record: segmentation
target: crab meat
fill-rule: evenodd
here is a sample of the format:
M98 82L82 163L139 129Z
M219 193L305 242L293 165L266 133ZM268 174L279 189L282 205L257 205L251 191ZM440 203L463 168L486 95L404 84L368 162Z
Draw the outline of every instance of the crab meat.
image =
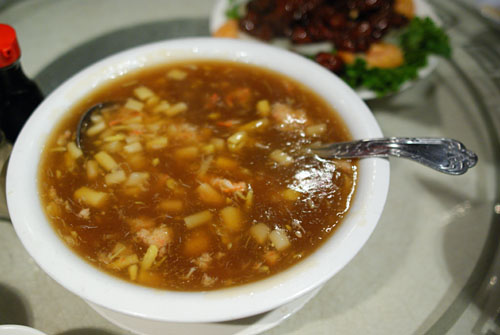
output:
M187 123L182 123L180 124L172 124L168 127L167 132L168 135L175 140L185 143L196 143L199 139L199 133L198 128L194 125Z
M213 286L216 283L217 279L217 278L212 277L204 273L201 281L204 286L207 287Z
M206 271L209 267L213 259L211 255L210 254L205 252L200 256L194 260L193 261L201 270Z
M81 210L77 215L79 217L83 219L84 219L88 220L90 217L90 210L89 208L85 208Z
M170 228L165 225L160 225L159 227L152 229L142 229L137 232L136 236L144 243L149 246L151 245L155 245L158 247L160 257L166 253L167 247L172 241L173 237L173 233L171 228Z
M220 190L225 193L234 193L239 191L243 192L247 190L247 184L244 182L233 182L227 179L223 178L216 177L211 180L212 185Z
M272 105L271 114L272 118L277 122L280 130L291 131L296 129L302 126L307 123L307 119L306 114L303 110L293 110L290 106L280 103L276 103Z

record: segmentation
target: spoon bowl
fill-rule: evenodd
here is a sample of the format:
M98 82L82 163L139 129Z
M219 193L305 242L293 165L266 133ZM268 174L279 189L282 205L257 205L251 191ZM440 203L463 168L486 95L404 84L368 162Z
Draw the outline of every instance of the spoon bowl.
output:
M116 103L112 102L103 102L96 104L91 107L81 116L77 125L76 135L76 139L75 139L77 147L81 149L82 149L82 135L83 133L87 128L91 119L91 116L105 108L113 106Z

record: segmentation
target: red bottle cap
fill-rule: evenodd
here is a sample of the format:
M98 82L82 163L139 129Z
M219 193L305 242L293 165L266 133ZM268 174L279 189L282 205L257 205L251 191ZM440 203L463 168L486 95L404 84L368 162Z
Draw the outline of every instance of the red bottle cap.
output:
M0 24L0 67L5 67L13 63L18 60L21 54L20 48L16 37L16 33L14 29L10 26L5 24Z

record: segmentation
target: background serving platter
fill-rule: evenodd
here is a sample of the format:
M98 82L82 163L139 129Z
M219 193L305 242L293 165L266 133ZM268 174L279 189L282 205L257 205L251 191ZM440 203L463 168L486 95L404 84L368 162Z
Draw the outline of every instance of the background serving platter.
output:
M209 25L212 34L218 30L228 19L225 12L229 9L231 4L237 4L242 8L249 0L236 0L234 3L229 0L217 0L211 13ZM309 44L300 46L294 45L285 39L280 39L269 42L278 47L285 48L300 54L313 54L322 51L329 52L334 46L330 43L326 42ZM421 18L428 17L432 19L438 26L442 26L442 21L436 13L432 6L428 4L425 0L413 0L415 7L415 12L416 16ZM438 57L433 56L428 58L428 64L419 70L418 74L418 78L412 81L408 81L401 86L398 92L402 92L410 87L418 81L430 75L440 62ZM365 100L369 100L377 98L377 94L373 91L365 88L359 88L355 90L361 98ZM239 32L238 38L264 43L244 32Z
M369 103L386 136L414 135L455 137L477 152L480 160L478 166L462 177L445 176L403 160L391 160L391 187L385 211L374 234L356 258L299 311L290 316L278 326L266 331L267 335L294 334L474 334L485 335L500 334L498 321L500 257L498 253L500 234L499 172L500 86L498 79L500 35L494 26L489 26L474 10L474 0L445 2L435 0L430 3L450 33L454 49L453 61L441 61L433 73L398 95ZM14 25L18 32L23 54L22 63L27 73L38 81L46 94L71 75L96 60L121 50L143 43L175 37L209 35L209 16L216 2L200 0L184 0L181 7L178 2L158 0L140 2L129 0L28 0L9 2L7 7L0 7L0 21ZM53 335L112 335L131 334L104 319L83 301L69 293L41 272L24 250L9 222L0 221L0 267L0 324L14 323L29 325Z

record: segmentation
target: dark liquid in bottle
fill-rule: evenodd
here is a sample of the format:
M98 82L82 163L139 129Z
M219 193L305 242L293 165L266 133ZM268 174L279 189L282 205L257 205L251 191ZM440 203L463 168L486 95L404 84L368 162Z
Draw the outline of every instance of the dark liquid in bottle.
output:
M24 124L35 109L43 99L43 95L38 87L35 83L25 76L19 62L15 62L14 64L0 69L0 127L4 132L7 140L13 143L17 137Z

